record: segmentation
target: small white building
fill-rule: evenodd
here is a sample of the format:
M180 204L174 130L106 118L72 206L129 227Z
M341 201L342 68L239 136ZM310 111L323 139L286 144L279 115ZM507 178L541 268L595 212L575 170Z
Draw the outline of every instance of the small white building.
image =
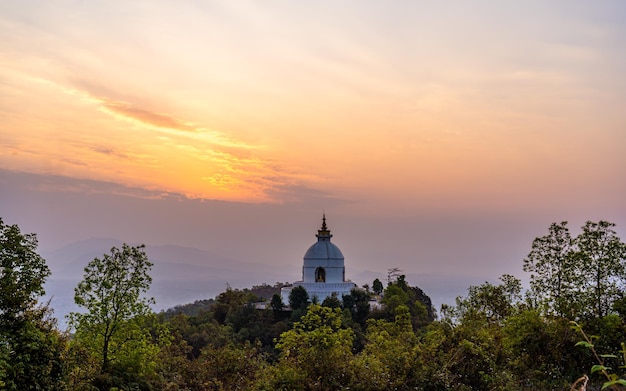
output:
M357 285L349 280L345 280L345 275L344 256L338 247L331 242L332 235L327 227L325 215L324 215L321 229L317 232L317 242L310 246L304 256L302 280L294 282L291 287L282 287L281 292L282 300L285 305L289 305L289 295L294 287L301 286L305 288L310 298L316 297L320 304L325 298L335 294L341 301L342 295L349 295L351 290Z

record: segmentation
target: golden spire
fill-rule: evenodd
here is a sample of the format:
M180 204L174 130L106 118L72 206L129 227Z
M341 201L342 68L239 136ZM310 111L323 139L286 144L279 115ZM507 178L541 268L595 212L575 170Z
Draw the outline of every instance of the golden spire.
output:
M318 230L318 234L316 235L318 238L323 237L332 237L328 228L326 224L326 219L325 214L324 212L322 222L323 220L322 226L320 230Z

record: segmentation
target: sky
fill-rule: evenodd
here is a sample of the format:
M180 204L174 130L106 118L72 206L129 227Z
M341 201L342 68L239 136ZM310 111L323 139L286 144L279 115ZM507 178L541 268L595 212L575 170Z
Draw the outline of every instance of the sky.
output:
M534 237L545 235L551 222L568 221L574 232L588 220L614 221L622 238L626 237L626 4L620 1L434 2L319 1L313 2L281 1L0 1L0 217L38 235L43 251L95 236L147 243L190 246L283 270L290 277L300 272L301 257L313 240L324 213L351 270L385 271L395 266L418 279L434 273L492 279L506 272L522 277L521 265Z

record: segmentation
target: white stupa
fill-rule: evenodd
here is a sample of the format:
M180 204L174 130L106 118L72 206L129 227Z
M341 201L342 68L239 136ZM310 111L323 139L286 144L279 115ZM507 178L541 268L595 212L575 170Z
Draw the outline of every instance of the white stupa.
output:
M357 285L349 280L345 280L345 275L344 256L338 247L331 242L332 235L327 227L325 215L324 214L322 227L317 234L317 242L310 246L304 255L304 259L302 281L295 281L291 287L285 287L281 289L281 294L283 302L288 306L289 300L289 294L294 287L301 286L305 288L308 293L310 299L316 298L321 303L325 298L335 294L341 301L342 295L349 295L351 290Z

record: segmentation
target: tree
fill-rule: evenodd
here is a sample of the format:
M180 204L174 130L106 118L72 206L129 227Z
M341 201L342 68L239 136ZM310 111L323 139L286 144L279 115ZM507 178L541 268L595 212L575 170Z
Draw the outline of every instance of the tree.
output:
M566 222L551 224L549 235L534 239L532 251L524 261L524 270L531 273L531 288L537 302L544 313L572 317L601 317L608 314L613 304L620 296L620 288L626 279L626 246L617 236L613 228L615 224L604 221L594 222L588 221L582 228L582 233L572 240Z
M50 309L45 306L26 310L12 328L10 335L7 339L9 343L8 350L8 361L5 367L7 374L6 378L0 377L0 384L5 383L0 389L15 390L64 390L63 383L63 355L66 347L67 337L58 331L56 324L56 319L50 317Z
M218 295L215 301L211 307L211 311L212 311L216 320L221 324L225 324L227 318L230 314L239 310L246 304L258 301L260 299L255 295L247 290L232 289L229 285L226 290Z
M87 265L83 279L75 289L75 304L86 309L87 313L70 313L70 324L77 330L77 339L84 341L94 351L100 362L100 373L110 372L112 360L124 358L124 348L131 340L135 346L148 337L142 331L139 323L141 316L151 313L149 305L155 300L143 296L149 288L152 280L149 274L152 264L148 259L143 245L132 247L124 243L121 250L113 246L110 254L105 254L102 259L96 258Z
M392 320L395 315L395 310L398 306L402 305L406 305L410 300L409 296L406 291L402 289L397 285L391 284L385 289L383 298L380 302L386 307L384 307L388 315L389 320Z
M238 346L231 343L224 346L216 347L210 345L204 348L199 358L194 362L196 370L194 375L198 381L197 388L191 389L206 390L250 390L258 373L262 367L263 363L262 356L258 349L248 343Z
M397 280L398 278L401 274L402 270L396 267L392 267L394 268L389 268L387 271L387 283L390 284Z
M370 296L369 293L361 289L353 288L349 295L345 295L342 297L343 301L343 308L348 309L352 315L352 319L364 328L366 319L369 315L370 311L370 307L369 300Z
M478 286L470 286L467 299L457 299L460 311L466 315L479 314L486 317L488 320L498 322L504 321L507 317L513 314L516 305L521 299L521 292L522 288L520 280L510 275L506 274L500 277L502 284L494 285L487 282Z
M580 370L584 365L583 355L575 346L577 339L574 331L566 319L557 317L542 317L539 311L535 309L524 309L507 318L502 328L503 336L503 344L509 358L508 366L518 379L523 379L530 389L552 390L563 389L567 379L574 379L580 374Z
M371 319L367 320L367 337L368 343L361 355L370 356L380 362L384 371L381 377L387 383L379 389L413 389L419 364L416 360L416 351L417 339L413 330L409 308L404 305L399 305L395 310L396 315L393 322Z
M282 333L276 346L281 352L276 372L268 382L267 389L317 389L322 390L341 389L349 383L348 368L353 357L351 350L354 338L354 331L343 326L341 309L337 308L323 307L316 304L311 304L300 322L296 322L291 330Z
M305 288L301 286L295 286L291 291L289 295L289 304L292 310L297 310L306 308L309 300L309 296Z
M280 294L274 294L271 299L270 304L271 307L274 312L278 312L283 311L283 310L285 306L283 302L282 298Z
M6 225L0 218L0 388L11 390L37 390L41 389L56 390L61 388L62 373L61 368L61 355L64 348L65 338L57 331L55 320L49 317L49 310L47 306L37 307L37 299L45 293L43 285L50 272L44 260L36 251L38 242L35 234L22 234L17 225Z
M336 308L341 308L342 306L342 301L338 298L336 294L332 294L331 296L327 296L323 301L321 305L325 307Z
M426 325L434 320L436 315L430 298L418 287L411 287L406 281L405 275L401 275L388 285L384 292L381 302L384 306L383 314L388 321L392 321L396 315L395 310L398 306L403 305L409 308L410 313L413 326L416 330L421 327Z
M383 292L384 288L382 283L377 277L373 282L372 286L373 292L379 295Z
M36 303L38 298L45 293L43 285L50 273L49 269L44 260L36 251L38 242L35 234L22 234L17 225L5 225L0 217L0 319L1 325L5 327L16 319L26 310L33 307Z
M619 299L620 287L626 278L626 244L622 242L613 229L615 224L606 221L592 222L587 220L582 232L575 240L578 249L577 256L581 263L583 270L584 281L586 281L585 288L588 306L593 309L593 316L602 317L608 314L615 300Z
M534 239L531 251L524 261L523 270L531 273L530 282L532 293L542 311L547 314L562 316L571 316L575 308L575 293L576 287L579 283L579 275L574 255L574 245L566 222L551 224L548 234Z

